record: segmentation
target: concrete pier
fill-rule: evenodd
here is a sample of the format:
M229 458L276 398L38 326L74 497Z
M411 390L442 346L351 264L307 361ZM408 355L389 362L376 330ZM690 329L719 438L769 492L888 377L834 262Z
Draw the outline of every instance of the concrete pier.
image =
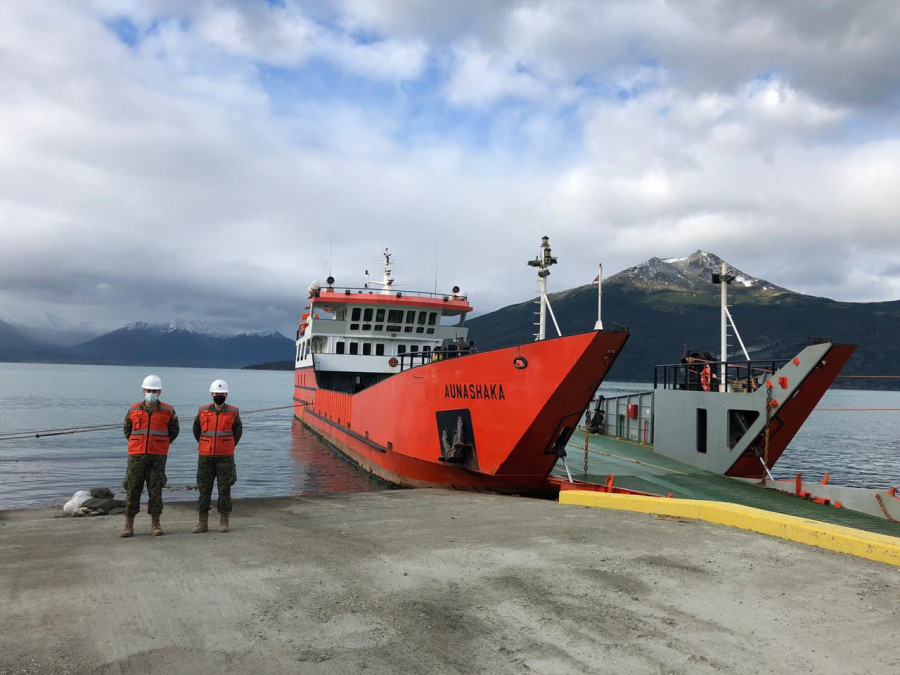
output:
M870 673L900 672L900 568L708 523L631 513L606 511L520 498L425 490L400 490L319 497L237 501L230 533L190 534L197 515L188 505L167 505L162 519L166 536L149 537L149 516L141 513L133 539L118 539L123 517L57 518L58 510L0 512L0 673L311 673L600 672L665 673L763 672Z

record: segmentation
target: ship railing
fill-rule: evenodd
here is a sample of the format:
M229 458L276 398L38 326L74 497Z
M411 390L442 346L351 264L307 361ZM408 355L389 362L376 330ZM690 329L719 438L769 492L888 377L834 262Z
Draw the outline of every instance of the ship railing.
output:
M699 391L718 391L721 368L724 364L727 391L748 393L752 393L761 387L765 387L767 379L787 363L787 360L758 360L731 362L710 361L694 358L685 363L659 365L654 367L654 389L669 389ZM703 372L708 367L708 382Z
M475 348L421 352L411 352L399 355L399 363L401 372L417 367L440 361L447 360L475 353Z
M357 287L338 287L325 287L314 291L310 297L321 297L322 292L350 295L381 295L386 297L393 296L398 298L407 297L419 297L441 299L445 301L467 301L467 296L463 294L443 293L420 291L399 291L391 290L386 293L381 288Z

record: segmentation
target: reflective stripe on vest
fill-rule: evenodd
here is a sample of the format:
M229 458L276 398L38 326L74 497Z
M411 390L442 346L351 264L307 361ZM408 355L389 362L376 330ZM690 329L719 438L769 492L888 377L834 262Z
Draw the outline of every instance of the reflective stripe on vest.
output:
M140 402L129 407L129 417L132 422L132 430L129 437L128 448L129 454L144 454L167 455L169 447L169 434L168 427L175 415L174 407L159 401L159 405L150 411L146 410Z
M201 407L198 412L200 424L200 437L198 447L199 454L207 456L232 456L235 448L233 426L238 417L239 408L224 404L221 410L217 412L213 404Z

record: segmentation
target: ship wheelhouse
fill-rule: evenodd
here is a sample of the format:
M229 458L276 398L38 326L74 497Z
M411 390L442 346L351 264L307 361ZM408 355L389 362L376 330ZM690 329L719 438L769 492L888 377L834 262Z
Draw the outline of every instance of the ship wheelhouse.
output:
M297 332L295 363L299 376L299 385L348 393L355 393L409 368L470 353L465 318L472 309L465 296L458 294L458 289L450 294L396 292L388 288L382 290L339 288L318 288L313 284L307 307Z

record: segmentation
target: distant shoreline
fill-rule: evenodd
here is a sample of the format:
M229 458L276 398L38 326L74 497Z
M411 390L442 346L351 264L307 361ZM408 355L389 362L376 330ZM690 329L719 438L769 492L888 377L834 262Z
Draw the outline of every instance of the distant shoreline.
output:
M241 370L260 370L283 371L290 371L294 370L295 365L293 361L273 361L258 364L243 366Z

